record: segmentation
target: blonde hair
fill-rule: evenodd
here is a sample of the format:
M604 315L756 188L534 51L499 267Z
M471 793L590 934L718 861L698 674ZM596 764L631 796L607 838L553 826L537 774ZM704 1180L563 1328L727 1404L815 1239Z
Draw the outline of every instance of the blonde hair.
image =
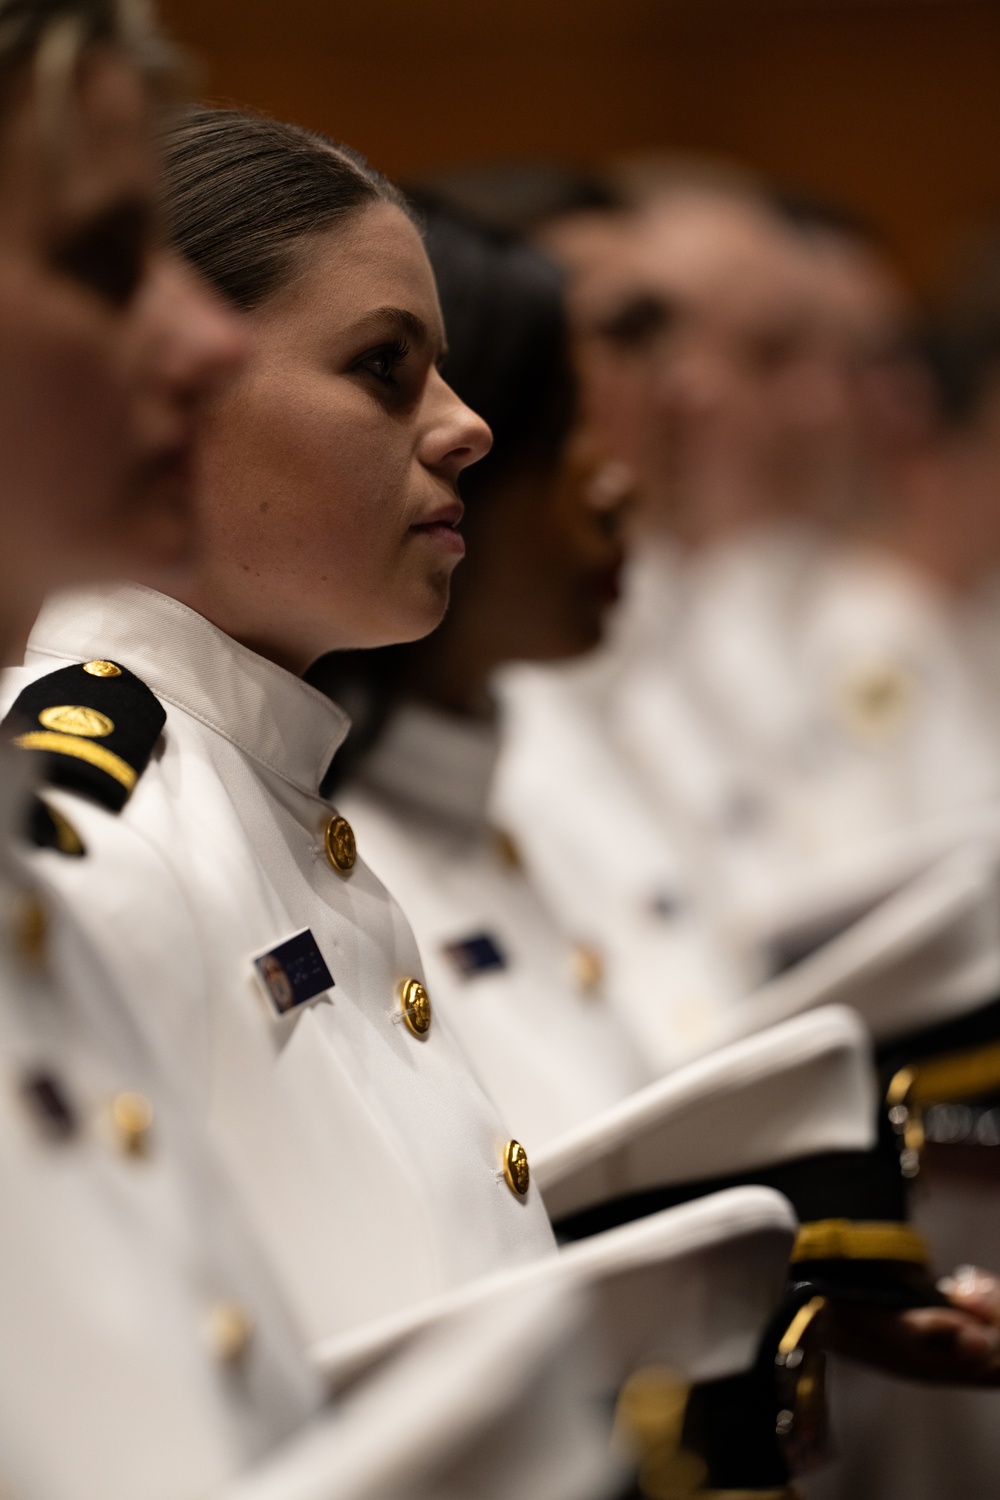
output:
M42 116L54 137L64 128L76 71L82 57L93 47L115 51L127 57L145 77L154 93L170 93L182 73L179 58L158 31L148 0L0 0L0 112L7 107L14 88L25 78L33 80Z

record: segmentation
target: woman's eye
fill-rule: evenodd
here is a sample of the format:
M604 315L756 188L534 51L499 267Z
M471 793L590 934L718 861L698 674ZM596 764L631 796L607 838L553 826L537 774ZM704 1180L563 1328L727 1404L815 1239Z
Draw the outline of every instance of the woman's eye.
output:
M366 364L371 372L381 379L388 379L394 372L394 363L391 356L387 353L380 353L370 357Z
M147 204L130 202L115 206L67 236L55 246L51 257L57 270L102 298L117 309L128 305L142 281L149 246L150 216Z
M404 363L409 351L408 346L400 341L381 346L365 354L357 363L357 367L372 375L383 384L394 386L397 382L395 378L397 370Z

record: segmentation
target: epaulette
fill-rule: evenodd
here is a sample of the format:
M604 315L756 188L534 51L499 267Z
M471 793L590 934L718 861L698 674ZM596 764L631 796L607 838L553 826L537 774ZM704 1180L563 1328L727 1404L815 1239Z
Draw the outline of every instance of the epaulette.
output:
M146 767L167 717L164 708L149 688L128 669L112 661L94 660L60 669L29 684L17 698L3 724L12 733L15 744L45 756L43 780L83 794L112 811L120 812Z

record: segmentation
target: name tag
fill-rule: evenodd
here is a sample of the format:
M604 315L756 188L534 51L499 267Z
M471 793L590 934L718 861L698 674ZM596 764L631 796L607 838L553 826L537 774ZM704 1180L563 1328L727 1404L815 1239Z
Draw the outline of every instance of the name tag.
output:
M468 979L478 974L507 968L507 957L493 938L488 933L480 933L454 943L443 945L443 950L462 978Z
M310 930L306 928L277 946L253 958L253 966L276 1013L284 1015L334 987L334 980Z

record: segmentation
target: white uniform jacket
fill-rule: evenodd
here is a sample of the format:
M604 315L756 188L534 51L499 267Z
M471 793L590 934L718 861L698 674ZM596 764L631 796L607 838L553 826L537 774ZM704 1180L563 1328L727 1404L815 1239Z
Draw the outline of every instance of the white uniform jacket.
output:
M323 846L332 810L319 794L320 781L348 726L342 711L304 682L235 642L189 608L145 588L125 587L107 593L74 594L48 605L32 635L24 671L35 678L69 663L106 658L134 671L168 710L160 747L121 814L113 816L70 793L51 794L98 856L92 863L48 857L55 878L131 995L141 994L145 1019L200 1093L220 1144L270 1248L280 1258L310 1338L325 1337L484 1272L548 1252L555 1243L536 1189L519 1198L504 1180L504 1146L519 1128L503 1124L441 1016L419 1037L402 1022L400 982L422 975L414 938L400 909L360 858L346 875L331 866ZM305 930L306 958L325 963L333 984L283 1016L266 999L252 961ZM176 899L150 903L146 881L156 869L160 886L172 880ZM260 1054L265 1041L276 1059L281 1099ZM164 962L163 928L173 926L174 963ZM26 680L15 673L11 697Z
M371 862L403 904L417 934L435 1004L445 1011L493 1097L518 1128L529 1151L588 1119L649 1081L652 1076L603 992L598 955L575 945L563 932L507 845L488 824L487 806L498 744L492 727L414 705L399 711L364 766L361 777L338 798Z

